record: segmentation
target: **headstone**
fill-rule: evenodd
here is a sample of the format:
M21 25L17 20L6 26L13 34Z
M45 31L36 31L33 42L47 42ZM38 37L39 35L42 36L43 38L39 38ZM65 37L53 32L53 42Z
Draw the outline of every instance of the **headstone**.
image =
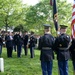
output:
M0 58L0 72L4 72L4 62L3 58Z

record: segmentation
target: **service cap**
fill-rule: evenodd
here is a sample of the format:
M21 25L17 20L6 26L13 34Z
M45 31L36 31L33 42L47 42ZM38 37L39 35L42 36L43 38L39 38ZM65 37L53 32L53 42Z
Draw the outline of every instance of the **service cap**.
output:
M44 24L44 29L48 29L52 26L51 25L47 24Z
M65 29L69 26L64 25L60 25L60 29Z

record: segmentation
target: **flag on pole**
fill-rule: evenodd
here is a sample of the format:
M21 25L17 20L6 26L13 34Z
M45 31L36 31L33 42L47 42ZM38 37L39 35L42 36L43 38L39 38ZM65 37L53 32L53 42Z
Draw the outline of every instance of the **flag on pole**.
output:
M72 33L72 38L75 38L75 0L74 1L72 14L72 21L71 25Z
M53 0L53 18L56 31L60 30L59 29L58 24L58 16L57 11L56 0Z

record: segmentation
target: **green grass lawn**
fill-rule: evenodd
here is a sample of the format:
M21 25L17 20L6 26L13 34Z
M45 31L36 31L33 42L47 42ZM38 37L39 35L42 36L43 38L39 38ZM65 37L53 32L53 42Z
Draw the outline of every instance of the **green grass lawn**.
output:
M30 51L28 52L28 56L25 56L24 53L23 49L22 51L22 57L21 58L17 58L16 52L13 51L13 57L11 58L7 58L6 49L7 48L3 48L2 56L4 59L4 73L1 73L0 71L0 75L42 75L41 71L40 62L39 58L40 52L39 50L35 50L35 58L31 59L30 56ZM55 59L53 63L53 75L58 75L58 71L57 60ZM73 62L69 61L69 75L73 75L72 63Z

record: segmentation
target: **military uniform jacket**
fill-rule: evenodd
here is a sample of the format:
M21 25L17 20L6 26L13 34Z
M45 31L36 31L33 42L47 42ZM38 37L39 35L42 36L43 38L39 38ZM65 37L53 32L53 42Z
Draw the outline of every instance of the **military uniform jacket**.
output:
M13 42L16 46L17 44L17 35L16 33L13 37Z
M66 34L61 34L60 36L56 38L54 47L55 49L56 54L57 52L57 59L62 61L63 60L68 60L70 57L69 48L71 40L69 36Z
M72 42L70 49L69 49L71 54L70 54L73 61L75 61L75 39L73 39Z
M52 61L54 57L53 49L54 41L54 37L50 34L44 34L44 36L40 37L39 40L38 48L41 50L40 59L42 61Z
M32 35L30 38L29 44L30 42L30 47L35 47L36 42L36 38Z
M23 44L23 38L18 34L16 34L16 37L14 39L16 43L17 46L18 44L18 46Z
M28 35L25 35L23 38L24 45L27 45L28 41Z
M8 34L5 38L6 43L6 47L13 47L13 39L12 41L9 35ZM12 38L13 38L13 37L12 36Z

